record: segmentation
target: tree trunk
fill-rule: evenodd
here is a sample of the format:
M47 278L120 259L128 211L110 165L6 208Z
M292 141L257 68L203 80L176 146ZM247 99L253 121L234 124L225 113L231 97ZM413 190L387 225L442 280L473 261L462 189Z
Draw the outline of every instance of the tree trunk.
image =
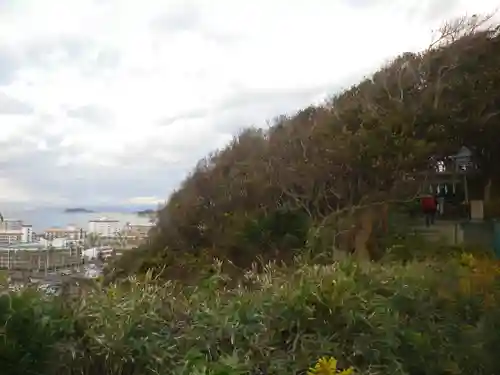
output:
M388 203L384 203L381 208L382 228L384 233L388 233L389 229L389 207Z
M356 232L354 240L354 254L356 259L361 262L365 262L370 260L370 253L368 249L368 242L371 236L373 230L374 212L371 207L362 211L360 215L359 222L359 226Z
M486 184L484 187L484 197L483 195L484 202L488 202L491 201L492 180L491 177L490 179L489 177Z
M352 241L353 235L352 230L348 229L350 230L346 230L339 234L337 239L335 240L336 244L336 251L338 251L342 252L346 254L350 253L352 250Z
M333 251L333 261L340 262L341 262L347 259L349 253L346 251L338 248L334 248Z

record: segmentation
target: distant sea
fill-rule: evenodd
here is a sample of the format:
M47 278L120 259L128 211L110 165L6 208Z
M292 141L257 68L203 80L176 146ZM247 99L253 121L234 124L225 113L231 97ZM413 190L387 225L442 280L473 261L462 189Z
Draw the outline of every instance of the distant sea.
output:
M39 232L51 227L65 227L72 224L87 230L88 226L88 221L98 219L104 217L119 220L123 226L128 222L134 224L145 224L149 222L149 218L140 216L135 213L124 210L95 210L91 213L65 213L63 208L46 207L42 208L20 209L10 208L0 209L5 219L16 219L21 220L26 224L33 225L33 232Z

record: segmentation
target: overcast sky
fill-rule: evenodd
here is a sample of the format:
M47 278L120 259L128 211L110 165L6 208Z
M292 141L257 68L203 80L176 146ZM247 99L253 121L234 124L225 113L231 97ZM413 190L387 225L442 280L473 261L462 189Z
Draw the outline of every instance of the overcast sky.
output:
M264 125L266 120L283 113L291 113L352 83L397 53L424 48L429 42L432 30L453 16L493 10L498 1L476 0L207 0L141 0L0 0L0 201L27 205L108 204L140 203L166 199L201 157L228 142L239 129L248 125Z

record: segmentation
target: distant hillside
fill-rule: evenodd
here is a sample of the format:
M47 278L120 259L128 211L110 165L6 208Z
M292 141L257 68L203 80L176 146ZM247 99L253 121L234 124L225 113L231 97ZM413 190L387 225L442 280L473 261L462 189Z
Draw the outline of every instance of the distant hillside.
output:
M146 210L142 210L135 212L140 216L151 216L155 215L157 211L152 209L144 209Z
M144 211L151 211L155 212L159 209L157 205L148 205L143 204L139 205L86 205L85 208L75 207L77 208L62 208L66 213L68 209L73 212L101 213L124 213L135 214Z
M66 213L94 213L94 211L84 208L67 208L63 211Z

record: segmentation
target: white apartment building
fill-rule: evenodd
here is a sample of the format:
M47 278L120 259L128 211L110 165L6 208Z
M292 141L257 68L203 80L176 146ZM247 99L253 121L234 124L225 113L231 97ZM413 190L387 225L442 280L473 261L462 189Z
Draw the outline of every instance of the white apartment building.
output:
M21 229L21 242L25 243L29 243L33 242L33 232L32 225L23 225Z
M20 231L7 231L3 230L1 231L0 232L0 246L8 246L8 245L16 243L21 242L21 238L22 234Z
M13 231L19 231L22 229L23 225L23 221L18 219L9 219L5 218L2 223L1 221L0 224L0 231L8 232Z
M0 223L0 246L4 246L17 243L31 243L33 240L33 230L31 225L26 225L20 220L6 220L2 223Z
M88 223L88 234L92 233L104 238L109 238L116 237L120 233L122 229L120 221L119 220L104 218L106 217L94 220L90 220Z
M154 227L154 223L137 224L127 223L123 229L126 236L130 236L135 237L142 239L146 238L147 237L150 230Z
M70 224L65 228L49 228L44 231L44 237L50 240L58 238L66 238L72 240L81 240L85 238L85 232L83 228L79 228L74 225Z
M86 260L95 260L102 256L103 259L107 259L113 256L114 252L115 252L113 248L109 246L101 246L99 247L95 247L83 250L82 254L82 258Z

